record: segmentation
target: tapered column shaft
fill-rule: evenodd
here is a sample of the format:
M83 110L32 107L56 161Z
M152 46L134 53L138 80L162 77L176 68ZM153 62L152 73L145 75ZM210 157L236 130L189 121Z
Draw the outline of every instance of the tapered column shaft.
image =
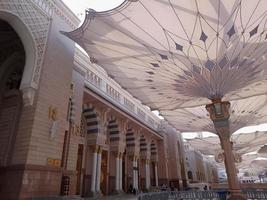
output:
M155 167L154 171L155 169L155 184L157 188L158 186L158 172L157 163L155 163L154 169Z
M145 173L146 177L145 175L146 179L146 189L149 189L150 187L150 171L149 160L146 160L145 167Z
M122 156L120 156L119 163L119 190L122 191L123 190L122 185L122 178L123 180L122 173Z
M137 163L137 159L135 156L133 159L133 188L138 189L138 173L137 166L138 168Z
M119 155L117 155L116 160L116 183L115 187L116 191L119 191L119 186L120 184L119 181L120 183L119 179L120 169L119 165L120 165Z
M93 160L92 169L91 184L91 192L93 192L93 194L96 190L96 182L97 168L97 164L98 152L97 152L98 150L96 146L95 152L93 154Z
M96 192L100 192L100 187L101 173L101 165L102 155L102 151L100 150L98 154L97 168L97 172L96 185Z
M224 157L225 167L228 179L228 184L230 192L230 196L229 200L240 200L247 199L242 195L241 191L237 176L237 172L235 164L235 160L232 147L232 142L231 144L230 137L231 137L229 120L230 114L229 110L230 108L230 103L225 101L225 102L221 101L221 99L214 99L211 104L206 105L206 108L210 115L210 117L214 124L214 126L220 139L220 141L222 148L224 152Z
M220 140L223 151L224 149L225 161L225 167L228 179L229 189L232 190L240 190L240 187L237 176L237 171L236 169L234 156L232 150L232 145L230 139L231 138L224 137L220 137Z
M138 162L136 158L135 163L135 168L136 166L135 175L136 188L138 191L139 187L138 181L139 183L138 174Z

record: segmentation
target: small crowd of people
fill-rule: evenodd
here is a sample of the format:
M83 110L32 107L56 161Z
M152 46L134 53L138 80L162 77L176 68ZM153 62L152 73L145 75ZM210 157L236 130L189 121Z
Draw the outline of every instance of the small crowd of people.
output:
M137 195L139 192L136 188L135 189L131 183L128 190L129 195L130 194ZM163 191L167 191L171 189L169 188L168 188L166 184L162 184L160 188L162 192Z
M128 190L128 193L135 195L137 194L137 191L135 187L134 189L132 184L131 183Z
M167 191L173 191L177 190L176 188L172 187L169 188L164 182L162 185L161 183L160 189L162 192ZM138 193L137 189L132 186L134 185L130 184L128 191L129 194L137 195ZM206 184L203 188L199 188L200 190L204 190L205 191L209 189L207 185ZM189 187L185 188L185 191L189 191L194 189L192 188Z

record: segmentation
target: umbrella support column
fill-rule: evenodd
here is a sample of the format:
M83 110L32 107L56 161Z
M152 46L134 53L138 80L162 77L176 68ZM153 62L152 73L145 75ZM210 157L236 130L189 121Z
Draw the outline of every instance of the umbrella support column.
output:
M217 132L217 133L219 136L221 145L224 152L224 159L225 167L228 179L228 184L230 192L231 195L229 199L232 200L240 200L245 199L241 192L241 190L239 182L237 176L237 172L235 164L235 159L232 150L232 144L230 140L229 134L224 132Z
M228 102L222 102L219 98L218 100L214 100L212 104L208 104L206 107L210 115L210 117L214 124L214 126L220 139L221 146L224 152L224 158L226 173L227 173L229 192L230 190L230 196L229 200L244 200L246 199L243 194L242 194L240 185L237 176L237 170L235 164L235 160L232 147L232 144L230 140L231 135L229 127L229 119L230 115L229 113L230 103Z

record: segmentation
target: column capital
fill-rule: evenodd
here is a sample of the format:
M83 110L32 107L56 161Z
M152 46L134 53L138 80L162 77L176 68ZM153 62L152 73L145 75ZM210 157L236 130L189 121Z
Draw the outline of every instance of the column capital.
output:
M128 155L128 158L132 161L134 161L134 156L132 155Z
M123 153L121 151L119 154L119 158L122 159L123 155Z
M230 106L230 102L226 101L221 101L221 99L214 99L211 104L206 105L206 109L209 113L210 118L213 122L217 133L216 134L223 138L228 139L230 136L231 135L229 129L229 119L230 115L229 110Z
M99 145L93 145L92 148L94 153L98 153L99 151Z
M122 159L121 158L123 157L123 153L118 151L116 151L115 153L114 151L116 158Z
M98 153L101 154L103 149L101 148L103 147L99 146Z
M135 155L131 155L129 156L132 162L133 161L137 161L139 158L139 156Z
M116 158L120 158L120 152L114 152L116 157Z

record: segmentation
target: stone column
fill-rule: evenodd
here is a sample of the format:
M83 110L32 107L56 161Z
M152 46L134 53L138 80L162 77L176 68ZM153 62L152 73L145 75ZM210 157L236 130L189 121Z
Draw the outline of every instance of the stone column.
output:
M138 169L137 158L138 157L134 156L133 161L133 189L134 187L137 191L138 189Z
M137 157L133 156L133 188L137 188L137 184L136 175L137 174L136 167L137 167L136 164L136 158Z
M135 159L135 187L138 191L138 186L139 188L138 183L139 180L138 175L138 169L137 156Z
M122 173L122 154L120 154L119 163L119 189L122 193L123 190L122 185L122 178L123 180Z
M96 191L96 182L97 166L98 150L98 146L96 146L94 150L93 157L92 169L91 184L91 192L94 194Z
M96 186L96 191L97 193L101 193L100 188L101 171L101 166L102 154L102 150L100 146L98 153L97 162L97 171Z
M230 189L234 191L239 190L240 190L240 187L237 176L237 171L236 169L234 156L232 152L232 145L230 141L230 138L227 133L219 133L219 136L222 148L224 151L224 159L226 171L228 178L228 184Z
M148 184L150 189L151 185L151 173L150 166L150 162L148 162L148 175L149 173L148 178L148 183L150 184Z
M157 163L156 161L154 166L155 174L155 184L157 188L158 186L158 172Z
M115 188L116 192L119 192L120 188L120 179L119 181L120 177L120 165L119 167L120 163L120 153L118 153L116 157L116 179Z
M146 181L146 189L149 190L150 188L150 166L149 165L150 161L148 160L144 161L147 163L145 163L145 167Z
M232 145L230 139L231 135L229 127L229 122L230 112L229 114L230 103L228 102L223 102L219 99L215 99L217 100L213 100L213 103L206 106L206 108L208 111L210 115L210 117L214 124L214 126L220 139L220 141L224 154L225 160L224 158L225 165L228 181L228 185L230 192L230 196L229 200L242 200L246 199L243 195L241 191L240 185L238 181L237 175L237 171L236 169L234 156L232 150Z
M178 149L180 161L181 170L182 186L183 189L187 188L187 177L185 168L185 164L184 159L185 161L184 153L182 149L182 147L180 141L178 143ZM180 186L180 183L179 184Z

